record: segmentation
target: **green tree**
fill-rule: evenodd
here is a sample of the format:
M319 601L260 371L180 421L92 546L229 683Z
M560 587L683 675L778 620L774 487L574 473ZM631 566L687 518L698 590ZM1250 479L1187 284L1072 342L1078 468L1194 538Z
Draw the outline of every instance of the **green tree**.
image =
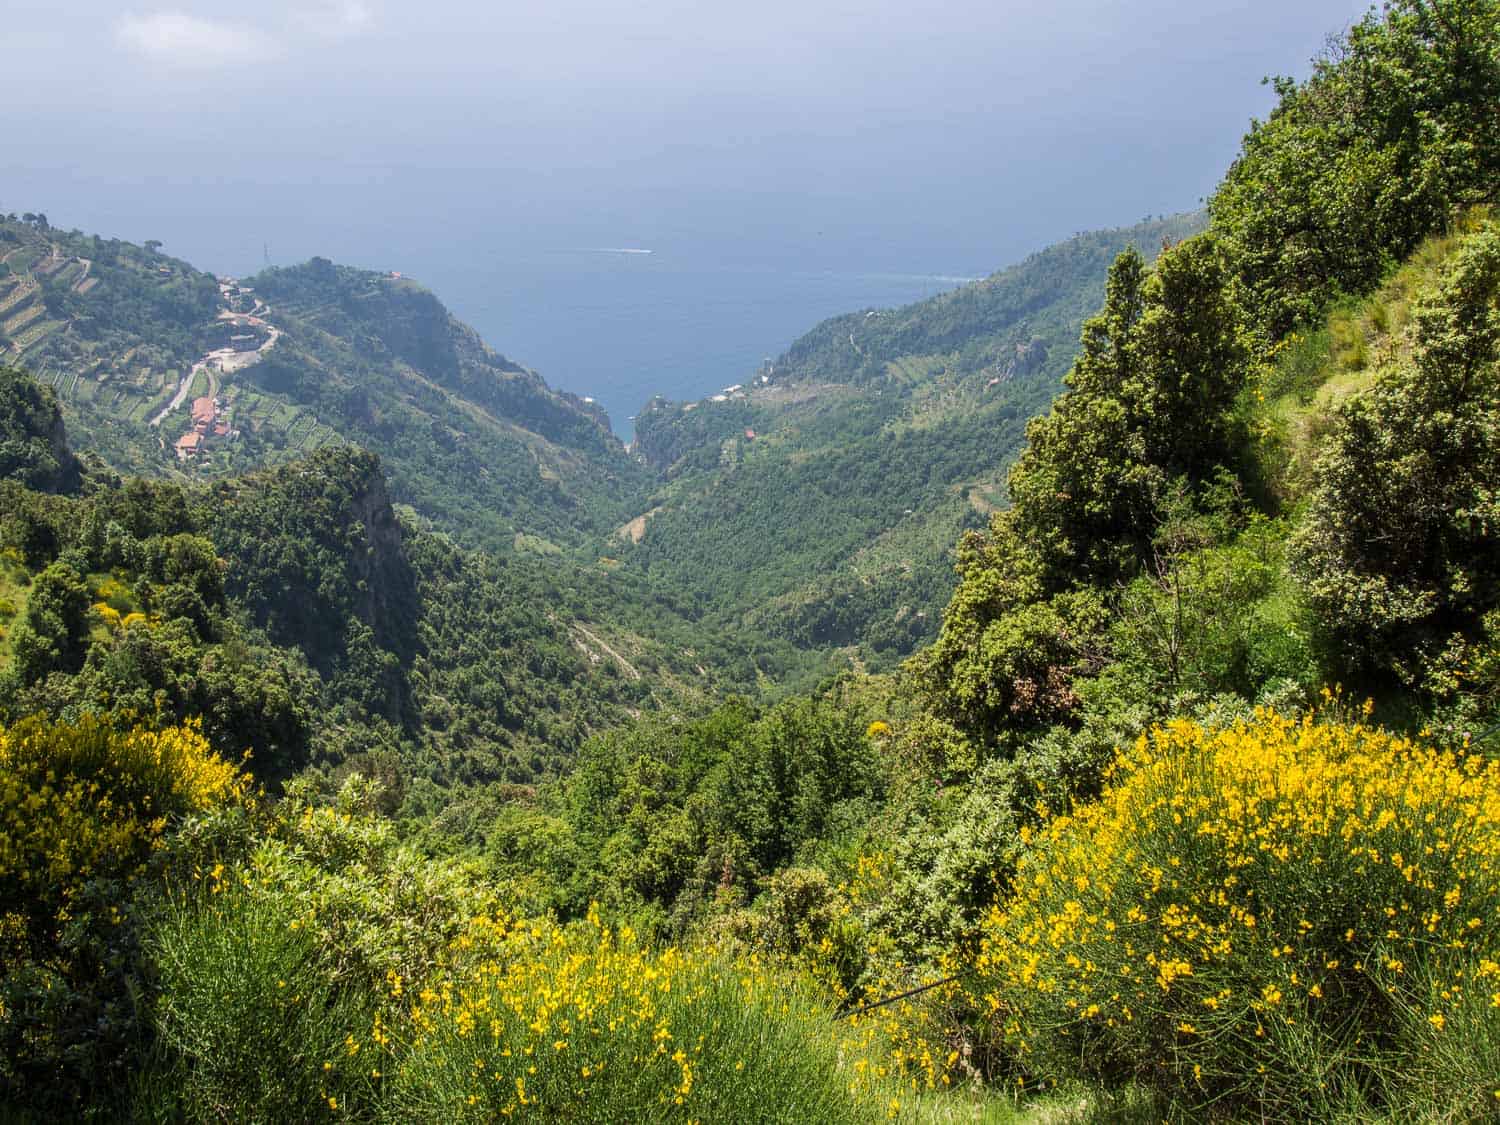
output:
M1172 478L1203 482L1231 455L1231 406L1244 380L1247 358L1224 255L1214 239L1199 235L1164 252L1149 275L1138 252L1127 250L1111 268L1103 310L1083 326L1080 356L1066 381L1069 388L1048 414L1027 426L1028 445L1010 474L1016 533L1038 551L1048 589L1057 590L1078 579L1107 584L1133 572L1149 550L1153 516Z
M54 671L75 672L82 666L89 640L89 593L80 576L65 563L57 562L48 566L34 581L24 617L16 629L13 644L16 667L24 684L34 683Z
M1347 653L1366 665L1412 669L1414 655L1476 628L1480 617L1500 601L1500 373L1497 369L1500 333L1500 227L1492 223L1467 239L1436 287L1417 302L1410 338L1411 356L1381 370L1370 393L1350 400L1337 411L1333 438L1315 467L1312 502L1293 542L1293 557L1308 598Z
M935 713L987 748L1068 718L1078 704L1072 683L1102 667L1110 602L1118 585L1136 575L1151 557L1158 513L1171 494L1194 499L1213 490L1218 467L1233 458L1236 440L1231 406L1245 379L1248 357L1225 258L1215 239L1202 235L1164 251L1152 272L1134 249L1122 253L1110 270L1104 307L1083 329L1080 355L1050 413L1027 426L1028 445L1009 474L1013 508L994 517L987 536L970 535L959 545L959 582L935 644L911 664Z
M1233 166L1209 203L1214 227L1228 242L1253 306L1274 336L1315 315L1335 292L1362 292L1378 279L1387 262L1410 251L1423 236L1443 226L1453 205L1493 196L1494 177L1500 169L1500 120L1492 109L1500 100L1500 5L1494 0L1392 0L1335 41L1304 84L1277 79L1278 105L1267 121L1254 123Z

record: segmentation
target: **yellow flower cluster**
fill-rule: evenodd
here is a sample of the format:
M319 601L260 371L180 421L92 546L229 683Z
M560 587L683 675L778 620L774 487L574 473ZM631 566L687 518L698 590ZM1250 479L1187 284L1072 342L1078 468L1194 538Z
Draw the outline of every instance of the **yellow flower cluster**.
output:
M1100 1070L1121 1066L1209 1096L1245 1096L1244 1084L1287 1079L1316 1042L1358 1057L1391 1038L1397 1014L1434 992L1454 1004L1492 979L1486 968L1500 943L1500 763L1461 757L1358 724L1327 723L1260 712L1254 720L1223 731L1180 721L1156 730L1120 757L1110 788L1098 803L1052 821L1017 874L1014 897L989 917L980 965L988 984L983 998L1014 1049L1038 1063L1060 1051L1092 1060ZM1442 1032L1449 1016L1423 1008L1427 1032Z
M159 842L170 817L206 809L243 797L247 779L233 766L213 755L196 724L159 730L116 730L96 719L86 718L76 725L50 724L32 718L0 732L0 881L16 910L57 912L60 922L77 888L97 878L134 878Z
M91 609L96 619L112 634L141 625L156 626L160 618L156 615L149 616L139 611L128 612L122 615L112 606L105 601L93 603Z
M413 994L404 984L392 986L391 999L405 1002L409 1040L403 1046L394 1096L406 1111L460 1120L547 1116L689 1119L724 1115L724 1098L787 1067L791 1046L829 1042L828 1012L805 1000L789 980L755 957L737 961L676 948L653 951L640 944L629 929L612 930L592 910L586 924L565 928L546 920L499 916L474 919L451 951L457 968Z
M942 1089L952 1085L961 1057L949 1045L954 1036L952 1021L944 1018L944 1006L958 994L957 986L949 984L922 994L919 998L903 1000L838 1020L837 1043L849 1069L849 1090L858 1095L873 1094L878 1086L897 1086L909 1093ZM841 983L837 972L819 965L819 950L811 950L809 959L813 976L830 989L843 1008L856 1011L863 1005L904 992L936 975L952 975L952 966L914 972L878 934L871 934L869 946L864 950L868 967L857 996L851 996ZM891 857L883 851L859 854L849 880L839 883L840 916L846 919L865 906L879 902L889 891L893 868Z
M884 1089L899 1088L911 1095L949 1087L961 1056L945 1044L951 1028L937 1018L941 1003L958 991L954 985L924 994L920 1000L904 1000L838 1021L836 1040L842 1057L846 1060L848 1090L857 1097L871 1097ZM868 993L872 998L895 994L913 986L887 980L869 986Z

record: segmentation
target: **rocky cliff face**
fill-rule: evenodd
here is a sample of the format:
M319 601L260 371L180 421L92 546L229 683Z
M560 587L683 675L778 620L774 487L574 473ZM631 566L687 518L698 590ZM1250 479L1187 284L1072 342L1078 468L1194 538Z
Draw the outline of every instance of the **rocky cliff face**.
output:
M0 367L0 478L14 479L30 488L53 493L72 493L79 487L81 476L79 463L69 448L61 412L53 392L14 369Z
M308 459L216 487L206 518L213 542L227 560L226 590L246 607L254 621L277 644L299 647L314 669L368 709L398 719L410 696L404 675L418 651L419 599L413 572L377 456L349 446L322 449Z
M395 655L405 665L416 652L416 618L418 601L414 577L399 524L390 500L385 477L376 462L357 480L349 504L348 519L359 527L366 549L351 551L350 572L356 593L355 610L357 617L372 629L379 646Z

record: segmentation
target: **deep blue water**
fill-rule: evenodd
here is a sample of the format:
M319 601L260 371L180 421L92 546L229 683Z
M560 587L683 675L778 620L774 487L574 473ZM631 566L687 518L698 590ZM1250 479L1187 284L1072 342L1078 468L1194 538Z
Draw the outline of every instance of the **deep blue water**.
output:
M617 253L582 248L512 256L478 252L459 261L425 262L420 277L458 317L474 326L492 347L540 372L551 386L595 398L608 410L615 432L627 440L632 436L631 418L654 394L680 400L700 398L732 383L744 382L765 357L773 357L824 318L849 311L906 304L961 285L967 278L943 273L886 273L797 268L766 263L725 263L657 249L650 255Z

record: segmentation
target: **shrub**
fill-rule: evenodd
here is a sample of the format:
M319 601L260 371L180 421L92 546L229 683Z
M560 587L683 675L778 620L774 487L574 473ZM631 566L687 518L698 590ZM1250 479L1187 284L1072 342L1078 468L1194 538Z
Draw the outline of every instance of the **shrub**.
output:
M1411 687L1420 682L1422 666L1455 639L1473 638L1485 613L1500 607L1500 568L1496 529L1500 522L1500 351L1500 225L1489 222L1465 238L1433 284L1416 301L1407 342L1411 355L1381 366L1368 393L1345 400L1335 411L1333 431L1313 470L1310 504L1292 541L1291 560L1309 603L1357 667L1394 672Z
M460 862L428 858L398 840L392 822L373 814L380 790L356 776L347 778L332 807L306 803L296 781L267 833L233 878L253 894L275 902L326 951L339 983L355 987L378 988L392 976L409 980L431 971L446 948L466 931L471 918L495 912L502 899L501 888L481 881Z
M140 1088L137 1116L178 1116L192 1120L303 1121L369 1106L377 1079L347 1046L373 1026L374 993L339 986L329 967L329 953L287 905L216 876L198 893L170 904L152 927L147 945L157 968L160 991L155 1004L156 1056Z
M1446 753L1360 725L1288 719L1262 710L1253 719L1219 731L1183 721L1153 731L1120 757L1115 778L1099 802L1049 822L1017 873L1014 897L990 916L981 961L985 999L1007 1042L1034 1076L1143 1080L1190 1106L1282 1119L1358 1114L1403 1104L1421 1079L1429 1111L1467 1119L1475 1109L1473 1087L1431 1079L1463 1071L1433 1063L1435 1036L1455 1058L1493 1058L1500 1019L1500 764Z
M79 924L101 884L131 883L145 871L146 860L160 844L169 819L237 801L244 793L244 778L235 767L214 756L195 724L158 731L114 729L102 721L88 716L74 726L28 719L0 732L0 898L6 905L7 930L25 929L34 953L51 949Z
M171 823L178 818L240 801L246 783L237 769L214 756L195 725L160 730L119 730L91 717L71 726L28 719L0 732L0 1048L0 1096L58 1108L119 1080L136 1030L137 990L130 978L136 967L134 915L141 891L150 889L149 865L161 856Z
M862 1121L872 1117L872 1104L861 1095L874 1084L873 1071L866 1085L842 1072L827 1013L801 987L759 965L671 948L651 953L627 930L611 931L592 914L588 923L567 931L545 922L498 918L477 922L472 939L491 954L418 995L411 1011L411 1036L391 1084L389 1109L400 1120L488 1121L512 1115L575 1121Z

